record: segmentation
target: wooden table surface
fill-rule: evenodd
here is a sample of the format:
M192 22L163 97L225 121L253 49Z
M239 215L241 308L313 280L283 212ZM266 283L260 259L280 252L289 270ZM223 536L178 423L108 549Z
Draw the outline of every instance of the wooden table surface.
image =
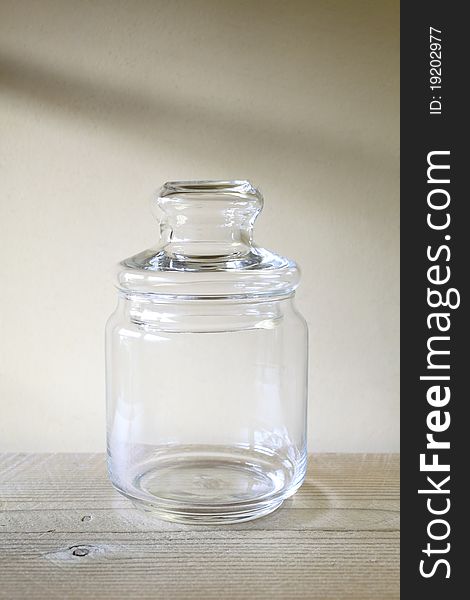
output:
M308 477L301 489L276 512L266 517L243 524L218 526L190 526L163 522L137 510L132 503L113 490L106 477L104 456L97 454L7 454L0 457L0 598L17 599L180 599L222 600L227 599L335 599L379 600L399 598L399 459L397 455L322 454L310 457Z

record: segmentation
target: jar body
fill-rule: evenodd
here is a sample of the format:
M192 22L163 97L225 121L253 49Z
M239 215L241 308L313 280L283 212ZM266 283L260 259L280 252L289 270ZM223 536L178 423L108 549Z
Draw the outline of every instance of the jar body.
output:
M307 325L294 306L294 294L287 297L245 300L227 299L164 301L147 294L120 294L117 308L108 322L106 332L108 465L110 478L116 488L142 507L152 509L161 517L182 522L234 522L256 518L275 509L301 485L306 469L307 351Z

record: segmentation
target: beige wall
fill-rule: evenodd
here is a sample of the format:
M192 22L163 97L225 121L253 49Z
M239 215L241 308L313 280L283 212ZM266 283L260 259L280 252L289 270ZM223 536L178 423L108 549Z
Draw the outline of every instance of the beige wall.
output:
M311 337L310 449L326 451L389 451L398 449L398 235L398 0L204 1L1 0L0 7L0 179L1 290L0 305L0 451L91 451L104 449L103 326L115 303L110 272L114 262L153 244L158 233L147 203L154 189L167 179L249 178L261 186L267 202L257 227L257 242L297 259L303 270L297 303L309 322Z

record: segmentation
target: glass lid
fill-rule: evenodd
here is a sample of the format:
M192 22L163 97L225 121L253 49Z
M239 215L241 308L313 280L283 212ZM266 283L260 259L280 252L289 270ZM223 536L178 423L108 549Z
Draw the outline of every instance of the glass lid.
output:
M144 251L120 262L117 276L119 289L126 294L149 294L163 298L190 298L194 299L225 298L241 298L288 295L298 286L300 274L296 263L255 245L253 241L253 225L263 206L263 195L248 181L242 180L226 181L208 181L166 182L160 190L153 202L154 211L160 223L160 242L158 246Z

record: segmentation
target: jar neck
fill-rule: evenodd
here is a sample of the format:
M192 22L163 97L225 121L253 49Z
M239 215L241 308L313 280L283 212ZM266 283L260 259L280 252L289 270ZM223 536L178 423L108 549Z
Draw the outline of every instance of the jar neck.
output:
M281 299L267 299L263 301L240 301L218 300L203 301L193 300L165 302L146 298L120 296L118 304L118 313L135 325L146 330L173 332L202 332L213 333L227 331L238 331L250 329L269 330L280 326L285 315L295 310L292 295Z

